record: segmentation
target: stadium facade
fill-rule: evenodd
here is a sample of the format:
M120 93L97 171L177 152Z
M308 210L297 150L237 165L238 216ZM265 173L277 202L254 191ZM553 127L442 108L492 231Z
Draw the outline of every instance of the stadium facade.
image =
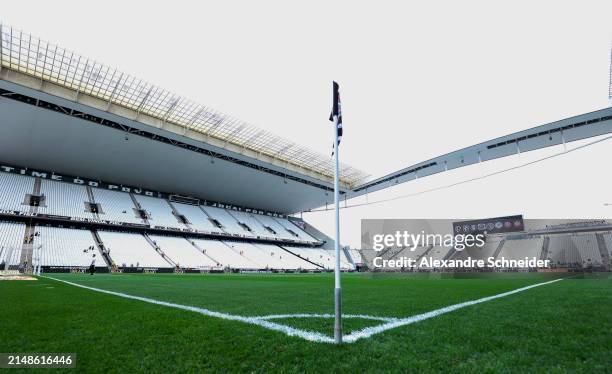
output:
M41 266L47 271L85 268L90 264L93 252L99 254L101 269L124 271L212 271L233 270L324 271L333 269L335 261L330 239L306 222L290 215L329 204L333 200L332 160L242 121L7 26L0 26L0 205L0 263L6 268ZM612 132L612 108L605 109L550 123L481 143L416 164L376 179L353 167L341 165L340 186L343 200L451 169ZM347 249L340 255L343 270L353 270L363 263L360 252ZM595 236L597 243L607 238Z

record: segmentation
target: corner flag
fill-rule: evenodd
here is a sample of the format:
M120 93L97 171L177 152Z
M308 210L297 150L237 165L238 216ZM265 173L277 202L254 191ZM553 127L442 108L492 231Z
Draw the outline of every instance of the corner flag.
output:
M340 271L340 247L339 243L340 239L339 220L339 154L338 149L342 135L342 126L341 107L338 83L333 82L333 105L330 119L334 124L334 142L332 155L334 156L334 192L335 214L335 239L334 243L335 247L335 291L334 295L335 299L335 313L334 340L336 344L342 343L342 323L341 319L342 311L342 297Z
M333 84L333 103L332 112L330 115L329 120L333 122L334 120L334 116L337 116L337 122L336 126L337 132L337 145L339 145L341 141L343 132L342 123L341 103L339 91L339 84L334 81ZM332 156L334 155L334 151L332 149Z

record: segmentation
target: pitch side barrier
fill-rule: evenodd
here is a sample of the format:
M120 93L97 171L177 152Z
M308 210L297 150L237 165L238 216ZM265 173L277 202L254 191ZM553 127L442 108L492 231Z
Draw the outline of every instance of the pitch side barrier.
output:
M41 225L48 225L54 227L71 227L83 229L90 229L134 233L158 234L177 237L187 237L202 239L227 240L234 241L289 246L314 247L321 247L324 243L322 242L316 243L305 241L293 241L282 239L247 237L237 234L205 233L189 229L164 228L160 226L150 227L152 226L118 222L99 220L78 219L71 217L44 215L36 213L27 213L12 211L0 210L0 220L12 222L20 222L28 224L33 223Z

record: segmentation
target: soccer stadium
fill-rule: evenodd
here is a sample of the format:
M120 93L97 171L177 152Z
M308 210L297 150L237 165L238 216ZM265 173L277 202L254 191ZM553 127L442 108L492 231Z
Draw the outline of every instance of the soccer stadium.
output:
M612 134L612 106L535 125L482 142L476 135L472 145L433 157L379 177L342 163L335 166L333 158L125 72L3 23L0 27L0 275L1 368L47 368L45 362L85 372L610 372L612 367L612 220L599 218L571 219L526 219L518 207L515 216L443 220L362 220L361 247L346 245L304 218L304 213L331 210L334 205L348 209L351 201L421 179L553 147L605 142ZM372 246L374 234L402 231L435 235L478 234L483 240L481 246L415 242L411 245ZM342 277L341 311L334 299L334 277ZM335 322L340 315L342 327L339 344ZM331 112L338 126L339 108Z

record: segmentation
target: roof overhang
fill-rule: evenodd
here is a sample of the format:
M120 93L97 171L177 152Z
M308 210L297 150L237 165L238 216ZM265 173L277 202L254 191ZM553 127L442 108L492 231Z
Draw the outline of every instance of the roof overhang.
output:
M186 131L165 122L155 126L89 106L80 100L70 100L51 93L62 88L3 68L0 72L0 89L4 90L0 100L0 162L75 176L79 176L119 184L135 186L158 191L196 197L202 199L287 214L303 211L324 205L333 200L333 185L328 181L286 167L275 162L267 162L180 133ZM27 85L15 83L20 80L26 80Z
M449 153L412 165L400 170L362 184L354 188L347 194L347 198L352 198L369 193L381 190L424 177L454 169L483 162L562 144L612 133L612 107L599 110L560 120L503 136Z

